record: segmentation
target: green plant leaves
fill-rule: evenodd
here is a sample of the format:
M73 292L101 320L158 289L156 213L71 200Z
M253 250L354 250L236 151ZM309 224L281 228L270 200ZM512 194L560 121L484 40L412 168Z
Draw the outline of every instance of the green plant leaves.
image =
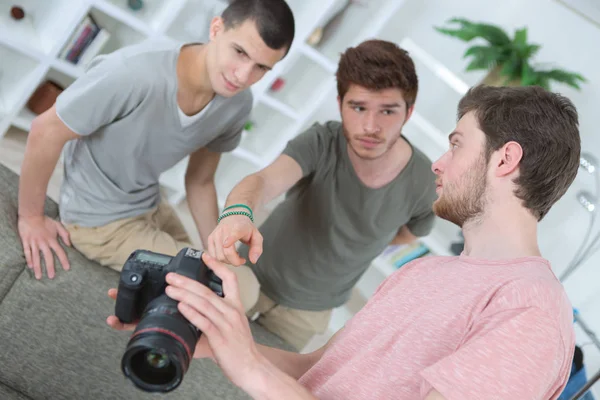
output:
M465 71L485 69L489 70L495 67L500 67L499 75L505 77L507 82L518 81L522 86L537 85L549 90L550 82L556 81L580 90L580 82L586 82L584 77L579 74L559 69L542 70L534 67L531 61L541 48L540 44L528 43L528 31L526 27L516 30L512 39L502 28L491 24L473 22L463 18L451 18L448 23L457 24L459 28L433 27L440 33L457 38L468 43L475 39L483 39L487 45L473 45L465 51L463 58L470 59Z
M503 61L503 53L500 48L489 46L471 46L465 53L463 58L472 57L471 63L467 66L466 70L469 71L479 69L488 69L492 68Z
M566 84L577 89L581 89L579 83L586 82L586 79L580 74L567 71L560 69L553 69L545 71L537 71L538 80L548 82L552 80Z
M476 38L482 38L486 40L491 44L496 46L500 46L509 44L511 40L504 30L494 25L482 23L474 23L465 19L457 18L453 18L448 22L458 24L461 26L457 29L441 28L434 28L442 33L459 38L464 41L470 41Z

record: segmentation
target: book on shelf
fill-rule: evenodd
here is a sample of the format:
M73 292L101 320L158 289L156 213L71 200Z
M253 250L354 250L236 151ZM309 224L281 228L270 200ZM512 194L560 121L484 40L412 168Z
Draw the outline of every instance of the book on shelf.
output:
M77 65L85 65L95 57L110 38L110 33L105 29L98 25L92 16L88 14L81 21L74 30L66 44L59 54L59 58L63 59Z

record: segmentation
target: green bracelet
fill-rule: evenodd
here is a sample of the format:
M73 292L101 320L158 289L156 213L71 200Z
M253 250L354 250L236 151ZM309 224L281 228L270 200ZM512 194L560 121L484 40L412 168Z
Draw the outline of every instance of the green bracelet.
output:
M225 208L224 208L223 212L235 208L243 208L247 209L250 214L253 215L253 213L252 209L248 206L244 204L234 204Z
M226 212L221 214L218 219L217 223L219 223L223 218L234 215L244 215L248 217L253 223L254 221L253 216L249 213L245 211L229 211L231 212Z

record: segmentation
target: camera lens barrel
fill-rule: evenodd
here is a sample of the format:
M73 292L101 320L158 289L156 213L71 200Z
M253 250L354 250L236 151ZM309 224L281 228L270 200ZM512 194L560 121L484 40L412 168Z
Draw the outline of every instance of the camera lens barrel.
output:
M123 373L139 388L148 392L169 392L178 387L189 367L200 332L179 313L176 302L165 295L161 295L149 303L129 341L121 363Z

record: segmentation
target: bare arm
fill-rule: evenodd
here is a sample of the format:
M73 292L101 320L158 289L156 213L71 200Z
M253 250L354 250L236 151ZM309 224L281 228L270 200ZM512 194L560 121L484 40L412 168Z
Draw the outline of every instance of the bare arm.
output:
M296 182L302 178L302 171L300 166L294 159L287 155L282 154L270 165L258 172L250 175L245 178L232 190L227 199L226 206L242 203L250 206L253 210L263 206L278 196L290 189Z
M309 370L313 366L317 363L330 345L343 329L335 333L324 346L310 353L302 354L282 350L258 344L257 347L261 354L270 362L280 370L294 379L297 380Z
M226 206L231 206L237 204L243 204L255 210L282 194L302 178L302 170L299 164L290 156L283 154L276 159L271 165L256 173L249 175L236 185L227 198ZM233 215L224 218L210 235L208 241L208 252L219 260L234 265L240 265L247 262L238 255L234 245L238 240L250 246L249 255L250 261L255 263L262 253L262 237L256 227L249 218L243 215ZM246 211L242 207L239 211Z
M207 248L208 238L217 225L218 209L217 195L214 180L215 173L221 156L219 152L213 152L205 148L201 148L191 155L189 161L185 177L185 183L188 203L202 242L204 247Z
M28 138L21 170L19 186L18 223L19 233L28 267L33 270L37 279L42 279L42 267L39 253L43 253L48 277L54 278L54 259L52 251L56 254L62 266L67 271L70 267L66 254L56 239L59 235L65 244L70 245L69 233L59 222L44 216L44 204L50 177L55 168L61 152L66 142L79 137L60 120L54 106L34 119Z
M51 175L55 168L61 152L66 142L79 137L76 133L71 130L59 119L54 106L34 119L28 137L22 166L19 185L19 203L18 212L20 218L35 217L42 217L47 188Z
M417 240L417 237L411 233L409 229L404 224L399 230L397 234L394 238L390 244L394 245L407 244L413 243L413 242Z

